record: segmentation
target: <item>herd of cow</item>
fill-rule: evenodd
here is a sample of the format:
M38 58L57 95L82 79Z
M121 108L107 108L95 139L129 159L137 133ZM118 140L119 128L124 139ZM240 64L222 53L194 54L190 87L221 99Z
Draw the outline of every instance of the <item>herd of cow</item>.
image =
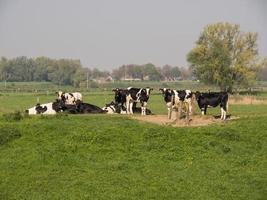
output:
M126 89L117 88L112 91L115 93L114 101L113 101L102 108L88 103L84 103L82 98L82 94L78 92L72 93L66 93L61 91L57 92L57 98L55 102L51 102L46 104L38 104L35 106L26 110L27 113L31 115L40 114L55 114L61 112L66 112L76 114L90 113L125 114L141 113L141 115L148 115L153 113L147 108L147 104L149 99L152 88L136 88L130 87ZM226 114L228 107L228 96L227 92L209 92L205 93L199 92L193 92L190 90L175 90L164 88L160 90L164 98L168 111L168 118L171 119L172 111L175 110L177 114L176 119L180 119L182 114L184 113L186 119L189 119L189 115L193 112L193 99L195 99L201 111L202 115L205 115L208 107L215 107L220 105L221 111L221 119L224 120L226 119ZM140 103L141 107L136 106L137 103Z

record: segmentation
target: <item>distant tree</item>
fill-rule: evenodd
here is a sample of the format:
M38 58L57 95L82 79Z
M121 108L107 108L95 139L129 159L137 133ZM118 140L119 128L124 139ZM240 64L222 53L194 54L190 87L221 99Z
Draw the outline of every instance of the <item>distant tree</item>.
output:
M173 67L171 70L171 72L173 79L177 78L181 76L181 72L180 68L176 66L177 67Z
M192 69L189 67L181 67L180 70L180 75L183 80L187 80L191 78L192 78Z
M156 81L160 80L160 76L161 77L159 72L155 66L156 65L151 64L153 63L149 63L142 66L142 73L144 76L148 76L149 78L149 80Z
M91 70L87 68L78 68L75 73L73 79L73 83L74 87L80 87L83 83L84 85L88 84L85 82L90 81L91 74Z
M257 74L257 80L263 81L267 81L267 58L265 58L262 62L262 67L260 71L259 69L259 72Z
M169 80L172 78L172 66L168 65L164 65L161 69L161 74L164 79Z
M245 87L249 87L253 85L255 81L256 70L260 67L258 55L257 34L249 32L247 33L241 32L238 25L234 25L227 23L217 23L215 24L211 24L205 27L198 40L196 43L196 47L190 51L187 57L188 62L190 63L194 73L198 79L206 83L219 85L222 90L232 90L232 88L241 86Z

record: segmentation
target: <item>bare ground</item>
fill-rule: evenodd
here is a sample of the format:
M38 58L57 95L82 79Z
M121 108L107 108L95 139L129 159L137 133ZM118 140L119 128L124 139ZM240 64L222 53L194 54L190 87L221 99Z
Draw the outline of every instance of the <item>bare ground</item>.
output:
M185 119L176 120L175 121L173 117L171 120L167 118L167 115L148 115L144 116L137 115L133 116L132 117L132 118L145 122L153 123L161 125L168 125L176 127L195 126L204 126L216 123L221 123L225 122L221 120L220 117L221 116L202 116L196 115L190 116L190 119L189 124L187 123ZM227 121L230 120L237 119L238 117L231 116L227 116Z

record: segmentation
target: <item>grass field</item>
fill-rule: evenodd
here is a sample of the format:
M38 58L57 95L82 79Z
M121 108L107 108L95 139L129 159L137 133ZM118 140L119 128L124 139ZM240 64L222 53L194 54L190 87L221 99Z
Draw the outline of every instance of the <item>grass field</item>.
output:
M54 100L55 96L51 94L40 93L7 93L0 96L0 199L139 199L232 199L267 199L267 105L230 105L230 114L241 118L207 126L177 128L140 122L126 116L114 115L69 115L61 114L54 116L37 116L31 117L9 114L15 111L23 111L27 108L34 106L38 97L42 104ZM84 93L85 101L101 107L113 99L112 92ZM149 108L156 114L167 114L162 97L158 94L152 94L149 103ZM219 108L208 109L208 114L220 114Z

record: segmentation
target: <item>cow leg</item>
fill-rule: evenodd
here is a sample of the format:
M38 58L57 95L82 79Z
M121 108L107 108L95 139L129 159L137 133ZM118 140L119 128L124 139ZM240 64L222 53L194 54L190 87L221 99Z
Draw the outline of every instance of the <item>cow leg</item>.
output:
M146 110L147 102L143 102L141 103L142 107L142 115L146 115Z
M168 107L168 119L171 119L172 109L171 107Z
M129 110L130 112L128 113L133 114L133 102L130 102L129 105Z
M192 102L190 100L188 103L189 109L189 114L190 112L192 116L193 115L193 111Z
M189 116L190 108L190 104L189 103L185 103L186 115L186 124L189 124Z
M205 107L201 108L201 114L204 115L205 115L205 108L203 108Z
M130 103L127 99L126 104L126 114L130 114Z
M221 120L223 120L224 115L224 111L222 106L221 108Z
M221 118L222 120L226 120L227 109L227 105L225 104L222 106L222 110L223 114Z
M180 120L181 116L182 108L182 104L180 101L178 104L177 110L178 108L176 116L176 120Z
M205 106L204 109L204 115L208 114L207 113L207 106Z

